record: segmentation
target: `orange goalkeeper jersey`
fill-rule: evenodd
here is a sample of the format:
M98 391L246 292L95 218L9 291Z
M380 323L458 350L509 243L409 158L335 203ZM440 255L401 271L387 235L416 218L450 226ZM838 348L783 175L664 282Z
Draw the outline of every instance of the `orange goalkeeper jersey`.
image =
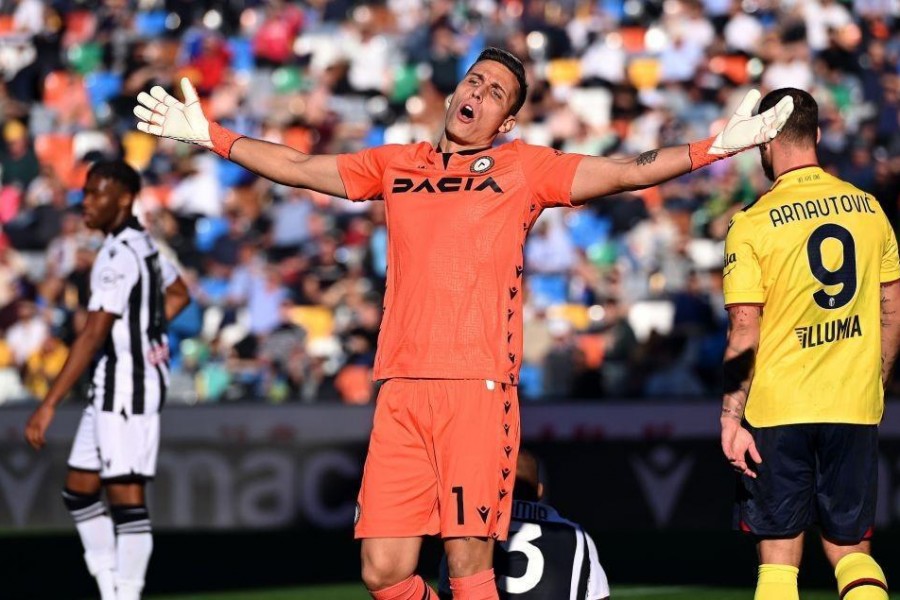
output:
M570 190L575 171L583 156L565 153L516 141L493 148L459 153L440 153L431 144L389 145L338 156L338 166L349 200L385 200L388 232L388 264L385 312L380 333L374 372L375 379L397 378L484 379L517 384L522 352L522 276L525 237L544 207L571 206Z

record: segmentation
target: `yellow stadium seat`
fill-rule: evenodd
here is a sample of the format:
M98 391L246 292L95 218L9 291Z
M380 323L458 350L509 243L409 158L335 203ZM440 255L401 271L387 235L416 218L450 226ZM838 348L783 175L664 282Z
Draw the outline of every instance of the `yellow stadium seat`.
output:
M124 160L137 170L142 171L148 167L151 160L157 144L157 137L135 130L132 130L125 133L122 138L122 144L125 156Z
M581 331L586 330L590 322L587 306L572 304L561 304L550 306L547 311L547 317L552 318L562 319L570 323L575 331Z
M547 80L553 86L574 86L578 84L581 78L581 62L577 59L557 59L549 62L547 66Z
M632 59L627 68L628 77L632 84L640 90L656 88L659 82L661 74L661 65L657 59L648 57Z
M289 315L292 323L302 327L306 330L310 340L323 338L331 336L333 332L333 316L331 310L324 306L297 306L290 309Z

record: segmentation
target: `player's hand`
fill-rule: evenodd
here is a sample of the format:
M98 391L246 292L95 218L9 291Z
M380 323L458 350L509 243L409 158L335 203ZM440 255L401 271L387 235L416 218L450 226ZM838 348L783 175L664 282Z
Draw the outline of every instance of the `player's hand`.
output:
M793 97L785 96L773 107L753 117L752 110L760 98L760 92L754 89L748 92L722 131L714 140L708 151L710 154L723 155L732 154L747 148L768 142L775 137L784 125L793 110Z
M721 442L724 455L734 469L739 473L754 478L758 476L748 463L747 456L757 465L762 463L762 459L751 433L741 425L738 420L730 417L724 417L721 421L722 427Z
M196 90L185 76L180 82L185 102L182 103L159 86L154 86L149 93L141 92L137 97L138 102L133 111L140 121L136 124L139 130L146 133L212 148L209 130L209 123L202 111Z
M34 412L29 419L26 425L25 432L25 438L30 445L38 451L46 444L45 434L55 414L55 408L46 404L41 404Z

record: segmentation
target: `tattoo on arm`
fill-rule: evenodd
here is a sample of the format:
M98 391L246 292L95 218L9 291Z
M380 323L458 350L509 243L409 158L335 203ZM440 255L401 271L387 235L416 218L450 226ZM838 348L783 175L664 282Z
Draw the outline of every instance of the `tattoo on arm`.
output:
M653 150L642 153L638 156L635 163L639 166L647 165L653 163L656 159L658 155L658 150Z

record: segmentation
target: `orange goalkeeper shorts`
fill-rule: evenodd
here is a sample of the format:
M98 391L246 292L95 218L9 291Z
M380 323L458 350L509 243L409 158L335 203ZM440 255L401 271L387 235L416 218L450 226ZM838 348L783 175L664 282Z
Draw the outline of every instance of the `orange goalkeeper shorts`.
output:
M391 379L384 383L379 393L358 502L355 538L383 538L439 535L444 538L461 537L489 537L505 541L509 527L515 471L520 438L517 387L486 380L449 380Z

